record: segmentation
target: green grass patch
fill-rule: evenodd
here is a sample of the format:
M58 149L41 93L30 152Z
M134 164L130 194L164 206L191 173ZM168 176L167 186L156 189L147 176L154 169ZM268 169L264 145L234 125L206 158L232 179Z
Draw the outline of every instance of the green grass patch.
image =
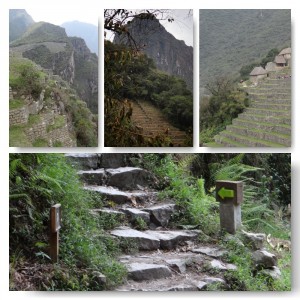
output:
M47 140L46 140L42 138L37 138L39 139L34 140L32 144L34 147L47 147L48 145L48 144Z
M9 103L9 108L10 110L22 108L25 104L23 100L21 99L13 99L15 100L10 100Z
M30 115L28 119L27 127L30 127L40 122L41 120L41 119L40 115Z
M47 126L47 132L49 132L59 128L61 128L66 124L65 117L61 115L57 115L59 116L55 117L54 124Z
M24 131L24 126L22 125L14 125L9 128L9 146L12 147L28 147L32 146L31 142L29 140Z

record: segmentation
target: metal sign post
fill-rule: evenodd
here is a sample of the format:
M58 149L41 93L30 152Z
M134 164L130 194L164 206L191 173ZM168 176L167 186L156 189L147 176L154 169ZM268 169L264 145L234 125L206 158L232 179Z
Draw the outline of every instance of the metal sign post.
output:
M229 233L235 234L237 229L241 226L241 204L243 200L243 181L224 181L218 180L220 181L216 181L216 199L220 204L220 223L221 229L223 229Z
M59 231L61 227L61 204L56 204L51 207L50 212L50 219L51 223L50 227L50 256L53 262L57 263L58 261L59 247Z

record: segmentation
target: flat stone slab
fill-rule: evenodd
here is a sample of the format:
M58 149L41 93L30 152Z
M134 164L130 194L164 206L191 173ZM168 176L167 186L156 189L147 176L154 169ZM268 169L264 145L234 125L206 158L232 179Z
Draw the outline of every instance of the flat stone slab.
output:
M161 291L165 292L170 291L198 291L198 290L197 286L190 284L191 285L187 284L178 284L180 285L176 285L165 289L158 290Z
M148 225L150 222L150 216L148 212L143 211L139 209L133 208L125 208L120 210L127 215L129 217L130 221L134 221L139 218L143 219Z
M237 268L238 267L233 264L228 264L215 259L210 262L210 266L215 269L226 271L224 270L236 270Z
M202 278L202 280L203 281L209 284L218 283L225 285L226 283L224 279L215 277L206 277Z
M160 240L160 248L163 249L172 249L174 248L181 242L197 238L198 234L196 231L153 231L149 230L144 233L146 233L155 238Z
M113 153L106 153L101 155L101 159L100 166L102 168L116 168L123 167L125 164L124 159L125 161L125 154Z
M215 258L220 257L227 253L227 251L219 248L213 247L199 247L192 249L193 254L194 253L199 253L204 254L208 256L213 257Z
M111 230L111 234L120 238L129 239L130 239L137 243L139 249L142 250L155 250L159 248L160 246L160 240L148 234L147 233L132 229L128 227L121 227L112 231Z
M98 169L96 170L82 170L77 172L83 182L90 185L102 185L105 177L105 170L103 169Z
M149 172L143 169L134 167L119 167L121 168L111 169L107 169L106 171L108 175L108 178L107 185L118 187L119 189L126 190L134 189L140 186L145 187L143 186L148 186L148 185L150 174Z
M164 278L172 276L172 272L171 271L167 266L163 265L152 264L138 263L134 263L127 266L128 273L128 277L136 281L154 280L157 279Z
M116 216L125 217L125 213L124 213L120 211L107 208L102 208L104 209L92 209L91 212L93 215L105 214L108 215L112 215Z
M164 204L162 205L155 205L151 207L145 208L144 210L150 213L150 221L158 226L162 226L164 227L168 225L171 215L174 213L175 209L175 204Z
M183 259L168 259L170 260L166 260L167 264L174 270L177 272L181 273L185 273L186 271L186 261Z
M108 186L85 186L84 189L91 191L97 192L104 196L106 199L114 202L118 204L121 204L130 203L134 200L143 201L149 196L153 195L153 193L139 192L129 192L121 191L115 188Z
M72 153L69 154L65 154L65 157L75 165L79 169L88 170L92 169L96 169L98 168L99 158L100 154L82 153L70 154Z

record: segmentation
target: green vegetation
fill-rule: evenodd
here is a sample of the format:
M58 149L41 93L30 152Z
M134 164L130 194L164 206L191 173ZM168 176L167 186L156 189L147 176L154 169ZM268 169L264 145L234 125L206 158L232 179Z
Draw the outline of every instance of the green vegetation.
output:
M83 190L75 170L66 162L64 156L60 154L11 154L9 159L10 167L9 181L10 185L9 213L10 219L10 289L53 290L94 290L109 289L120 283L125 274L124 268L114 260L115 255L119 253L119 247L115 240L105 234L103 230L103 220L99 217L90 215L90 208L92 208L93 200L87 192ZM62 206L62 216L63 220L61 232L60 260L59 264L52 265L48 255L49 210L51 206L59 200ZM92 271L102 272L108 278L106 284L100 284ZM34 266L35 276L20 271L29 264Z
M112 145L113 142L118 141L118 146L135 145L140 146L147 145L147 141L144 140L142 135L138 132L131 123L131 119L132 109L125 98L134 101L140 99L144 99L151 102L161 109L171 123L178 127L187 131L191 130L193 122L193 102L192 93L188 90L184 81L173 76L170 76L156 69L152 60L145 55L140 53L136 53L122 45L115 45L108 41L105 41L105 124L105 130L109 133L105 138L107 145ZM123 144L118 136L129 135ZM157 138L153 143L158 143ZM148 146L152 145L148 141Z
M245 92L237 88L233 81L226 78L219 78L214 82L207 85L207 89L211 92L211 96L201 96L200 115L200 145L213 142L213 137L221 131L225 129L227 125L231 124L232 120L237 117L239 113L242 113L245 108L249 105L249 101Z
M220 9L208 10L200 10L200 48L201 89L205 88L206 84L212 81L219 76L227 76L238 77L238 73L243 65L263 59L267 54L269 50L275 48L282 49L291 45L291 11L287 9L274 10L242 9Z
M10 100L9 104L9 108L10 110L22 108L25 104L23 100L21 99L12 99L14 100Z
M47 140L46 140L42 138L39 138L37 139L32 142L32 146L35 147L48 147L48 143Z
M47 126L47 132L63 127L66 123L65 116L59 115L54 119L54 124Z
M13 125L15 126L10 126L9 131L9 145L10 147L14 147L17 145L22 145L22 147L28 147L32 146L32 144L29 140L26 134L25 135L24 126L22 125Z

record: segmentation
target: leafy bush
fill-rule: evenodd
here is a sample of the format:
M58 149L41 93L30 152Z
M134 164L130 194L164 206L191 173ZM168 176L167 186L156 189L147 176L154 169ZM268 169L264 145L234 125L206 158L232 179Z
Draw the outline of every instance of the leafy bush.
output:
M58 274L54 272L52 280L56 285L55 289L69 289L67 282L74 280L79 283L74 285L73 289L103 289L98 285L81 284L81 275L85 274L87 282L92 277L87 275L94 270L99 271L107 276L107 289L121 282L125 274L125 269L112 258L118 253L118 246L111 237L99 238L104 232L100 222L90 214L89 194L83 190L75 170L66 162L64 156L60 154L10 154L10 199L9 203L10 211L10 257L13 258L13 253L17 253L21 250L26 260L37 261L41 263L48 261L47 255L49 223L49 212L51 205L58 201L62 204L62 226L60 238L60 264L62 268ZM51 289L51 285L45 283L37 289ZM65 279L60 283L61 278L56 278L59 274Z

